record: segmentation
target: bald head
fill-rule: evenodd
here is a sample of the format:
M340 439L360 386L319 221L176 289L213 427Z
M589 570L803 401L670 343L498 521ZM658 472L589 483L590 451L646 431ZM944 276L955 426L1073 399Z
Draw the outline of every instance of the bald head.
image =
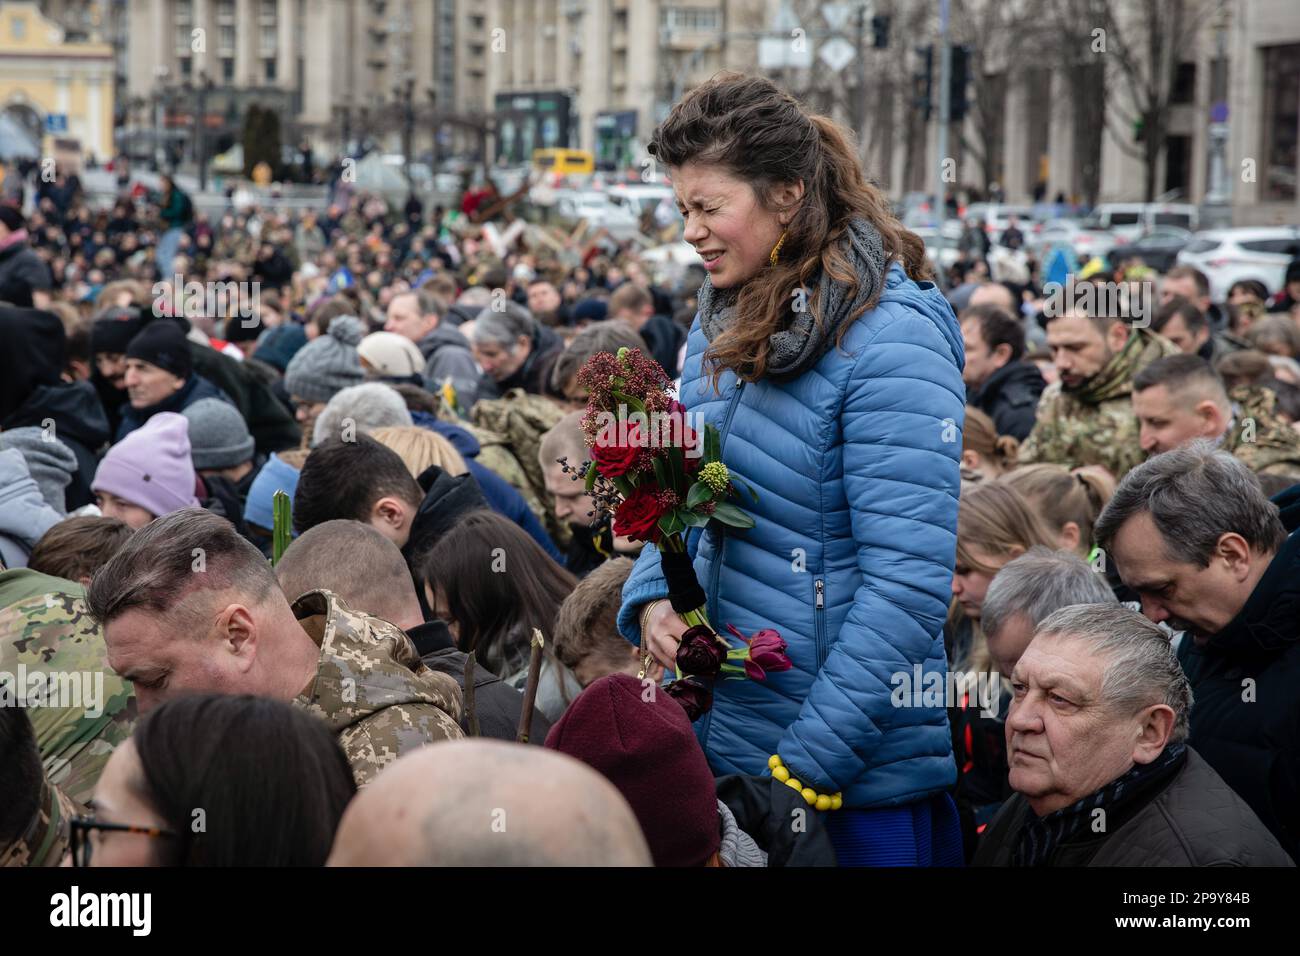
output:
M352 520L339 519L324 522L309 529L293 541L274 569L281 588L291 602L307 591L324 588L340 596L349 607L386 620L405 630L418 626L423 620L410 571L399 549L373 526Z
M551 750L479 738L429 745L398 760L383 772L351 802L339 826L327 866L651 866L653 861L633 812L612 784L585 764Z
M996 282L987 282L979 285L973 290L968 302L968 309L981 305L989 305L998 307L1015 316L1020 314L1011 291L1003 284Z

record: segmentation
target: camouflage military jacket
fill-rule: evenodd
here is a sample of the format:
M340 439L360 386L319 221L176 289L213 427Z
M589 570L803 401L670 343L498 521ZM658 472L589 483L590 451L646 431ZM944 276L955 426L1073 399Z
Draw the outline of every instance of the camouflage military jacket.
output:
M85 808L74 803L58 788L51 785L46 777L43 781L37 811L24 833L7 845L0 845L0 867L58 867L70 845L70 822L73 816L85 814Z
M352 767L358 786L368 784L383 768L405 754L433 742L464 737L459 725L462 702L461 690L453 677L426 668L407 635L391 623L348 608L343 600L329 591L313 590L293 602L293 613L321 650L316 676L295 702L323 719L336 735Z
M1300 475L1300 433L1279 418L1275 410L1276 394L1263 386L1243 385L1230 390L1229 397L1233 404L1233 423L1224 441L1224 447L1257 474L1277 474Z
M133 688L109 667L102 631L89 613L81 585L23 568L0 573L0 686L0 696L5 704L26 706L47 775L73 802L84 803L92 797L96 782L116 746L129 737L138 712Z
M1147 329L1134 329L1124 347L1099 372L1077 389L1066 391L1058 381L1045 389L1039 401L1034 428L1021 446L1018 458L1020 464L1053 463L1072 468L1088 465L1099 465L1107 469L1117 480L1146 458L1139 442L1139 425L1131 404L1131 384L1134 376L1153 361L1167 355L1178 354L1177 347Z

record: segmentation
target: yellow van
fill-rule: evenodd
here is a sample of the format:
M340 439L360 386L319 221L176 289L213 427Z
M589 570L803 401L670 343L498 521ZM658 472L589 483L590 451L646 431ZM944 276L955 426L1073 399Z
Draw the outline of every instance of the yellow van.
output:
M535 168L541 171L563 175L574 174L590 174L594 172L594 155L589 151L558 148L534 150L531 162Z

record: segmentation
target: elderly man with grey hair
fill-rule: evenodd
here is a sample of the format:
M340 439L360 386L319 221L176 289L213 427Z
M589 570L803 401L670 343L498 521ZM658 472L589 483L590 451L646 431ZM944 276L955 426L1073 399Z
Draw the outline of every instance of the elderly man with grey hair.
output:
M555 332L535 320L526 308L510 301L502 300L491 304L479 313L470 332L470 341L475 359L485 372L478 389L479 398L496 398L515 388L521 388L531 394L548 395L550 374L556 358L563 349L563 343Z
M1013 701L1005 724L1011 787L1015 792L986 831L973 863L985 866L1291 866L1291 859L1251 809L1186 742L1193 693L1164 632L1142 616L1115 603L1066 606L1045 619L1012 672Z
M1094 571L1090 565L1073 553L1036 546L1003 567L989 585L981 612L981 624L993 664L1004 678L1010 678L1016 663L1032 639L1036 628L1050 615L1061 608L1072 605L1116 603L1117 599L1103 576Z
M452 323L442 321L449 308L446 300L426 288L398 293L392 298L387 307L385 330L405 337L418 347L425 360L423 375L425 386L430 392L437 392L449 379L463 408L470 408L475 401L479 371L472 355L469 341Z
M1108 553L1125 584L1137 591L1146 617L1186 631L1192 640L1183 640L1176 651L1199 702L1191 720L1191 743L1254 811L1294 858L1300 853L1300 617L1300 486L1269 500L1245 463L1202 439L1151 458L1125 476L1095 525L1095 539Z

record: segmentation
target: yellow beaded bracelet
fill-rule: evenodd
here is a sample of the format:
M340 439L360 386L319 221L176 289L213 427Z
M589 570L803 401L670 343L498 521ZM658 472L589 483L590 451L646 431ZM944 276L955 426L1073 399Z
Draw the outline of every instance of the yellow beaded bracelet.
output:
M806 802L811 806L820 811L830 811L839 810L842 806L842 792L837 792L831 795L819 793L810 787L806 787L797 779L791 776L789 769L784 765L779 755L774 754L769 759L768 764L774 778L799 792Z

